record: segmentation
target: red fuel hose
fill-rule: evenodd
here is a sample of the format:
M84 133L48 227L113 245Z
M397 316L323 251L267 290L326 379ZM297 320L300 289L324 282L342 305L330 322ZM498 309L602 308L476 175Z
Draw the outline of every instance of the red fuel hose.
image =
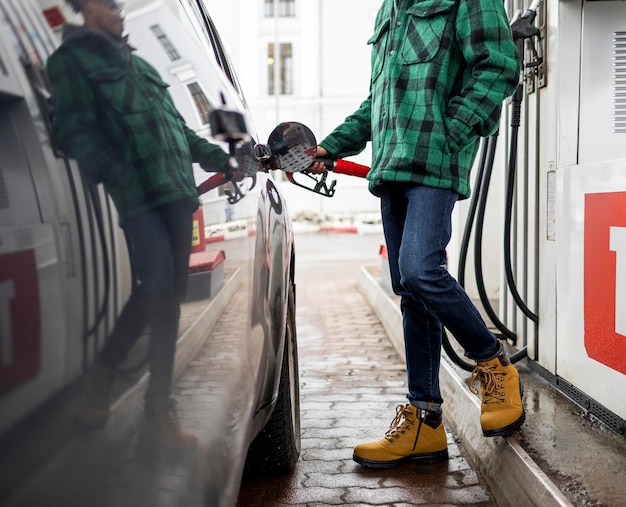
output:
M223 184L227 181L225 177L222 173L217 173L206 180L200 184L197 188L198 194L201 195L213 189L218 187Z
M370 167L341 159L334 159L323 157L317 157L314 162L319 162L325 165L327 170L340 174L344 174L358 177L365 178L370 169Z
M337 159L335 162L333 171L337 173L364 178L366 177L371 167L366 166L340 159Z

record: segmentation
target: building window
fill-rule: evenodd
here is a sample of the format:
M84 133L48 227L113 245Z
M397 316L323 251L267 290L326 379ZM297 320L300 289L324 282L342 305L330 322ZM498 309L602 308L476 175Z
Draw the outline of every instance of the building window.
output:
M267 70L268 68L268 95L274 95L278 94L283 95L291 95L293 92L293 68L292 47L291 43L282 43L278 45L278 52L275 51L276 47L275 43L270 43L268 46ZM276 84L276 77L278 77L279 82ZM276 67L278 64L278 70Z
M202 122L205 125L209 123L209 114L213 107L200 86L198 82L193 82L186 85L191 95Z
M160 25L154 25L150 27L152 31L162 46L171 61L174 61L180 59L180 55L173 44L167 36L163 31Z
M278 6L278 17L295 17L295 0L277 0ZM275 17L275 0L265 0L265 17Z

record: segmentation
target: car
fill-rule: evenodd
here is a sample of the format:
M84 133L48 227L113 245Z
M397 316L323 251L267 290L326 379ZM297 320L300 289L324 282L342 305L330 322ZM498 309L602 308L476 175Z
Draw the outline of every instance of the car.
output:
M179 490L205 505L234 505L243 473L283 474L294 468L300 453L299 383L295 313L295 242L288 209L271 170L272 147L260 141L235 72L204 3L199 0L127 0L124 5L127 30L136 51L159 70L188 126L223 146L237 162L242 178L232 182L193 168L202 196L202 208L194 217L194 241L187 299L183 304L175 367L176 391L184 428L198 435L199 445L191 456L138 456L130 460L147 379L145 338L141 340L122 369L109 421L103 432L79 432L72 420L78 384L101 348L131 290L134 273L129 263L123 231L117 227L116 211L104 190L84 180L75 162L56 149L51 134L51 100L45 70L46 60L59 44L59 36L48 26L72 15L58 7L43 12L44 0L0 0L0 359L0 504L5 505L117 505L134 497L139 505L164 484L163 474L183 459L195 473L194 489L185 480ZM108 470L120 463L142 473L143 481L114 481ZM304 156L290 171L303 169L313 160Z

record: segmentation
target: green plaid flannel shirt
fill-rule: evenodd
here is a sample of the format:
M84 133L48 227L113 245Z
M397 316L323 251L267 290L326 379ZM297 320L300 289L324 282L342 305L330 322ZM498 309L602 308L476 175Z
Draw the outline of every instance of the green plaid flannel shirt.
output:
M75 36L64 38L64 43L50 57L47 63L47 71L53 88L54 110L54 135L56 144L67 155L77 160L81 169L92 182L103 184L115 203L121 226L129 219L160 205L182 199L188 199L197 205L199 201L191 162L198 162L206 170L227 172L229 157L219 146L210 143L188 128L175 106L164 82L153 67L137 56L123 51L107 38L82 27L74 27L68 31Z
M519 80L520 66L502 0L384 0L376 18L374 34L367 43L372 45L370 94L357 110L320 143L331 155L341 158L361 152L368 141L372 141L372 166L368 176L370 190L376 195L376 187L385 181L410 183L455 190L463 199L470 195L469 174L477 152L480 136L489 136L497 130L503 100L514 92Z

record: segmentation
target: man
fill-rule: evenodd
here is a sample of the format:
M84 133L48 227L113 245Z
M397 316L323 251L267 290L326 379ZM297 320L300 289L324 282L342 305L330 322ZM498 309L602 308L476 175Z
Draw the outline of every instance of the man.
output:
M388 251L393 290L401 297L408 380L408 404L397 407L397 414L385 436L380 440L355 446L353 459L361 465L380 468L392 467L409 461L430 463L448 459L446 437L442 417L439 381L442 324L451 331L477 365L473 376L481 381L482 406L480 421L485 436L508 435L524 422L519 376L500 343L490 331L463 289L446 271L446 247L451 235L451 214L456 201L470 195L469 173L477 152L480 136L489 136L497 130L502 101L515 90L521 70L502 0L384 0L376 18L374 36L367 42L372 45L370 95L357 110L320 143L317 156L340 158L361 152L369 140L373 150L372 167L368 175L370 192L380 197L384 232ZM313 173L323 170L317 163L310 168Z
M77 160L82 171L94 183L102 183L113 200L128 243L132 266L136 269L139 282L124 308L94 367L87 375L76 421L87 427L103 427L109 414L109 393L117 365L124 360L146 326L150 327L149 361L150 378L145 401L145 416L140 435L143 441L177 449L194 445L195 437L179 429L170 392L180 313L180 303L185 293L192 236L192 214L198 207L199 201L192 170L192 162L199 162L205 170L229 172L229 155L189 129L176 109L164 83L153 67L135 55L123 36L124 18L115 0L67 0L72 8L84 18L83 26L65 25L63 35L63 43L49 59L47 69L53 88L55 142L69 156Z

